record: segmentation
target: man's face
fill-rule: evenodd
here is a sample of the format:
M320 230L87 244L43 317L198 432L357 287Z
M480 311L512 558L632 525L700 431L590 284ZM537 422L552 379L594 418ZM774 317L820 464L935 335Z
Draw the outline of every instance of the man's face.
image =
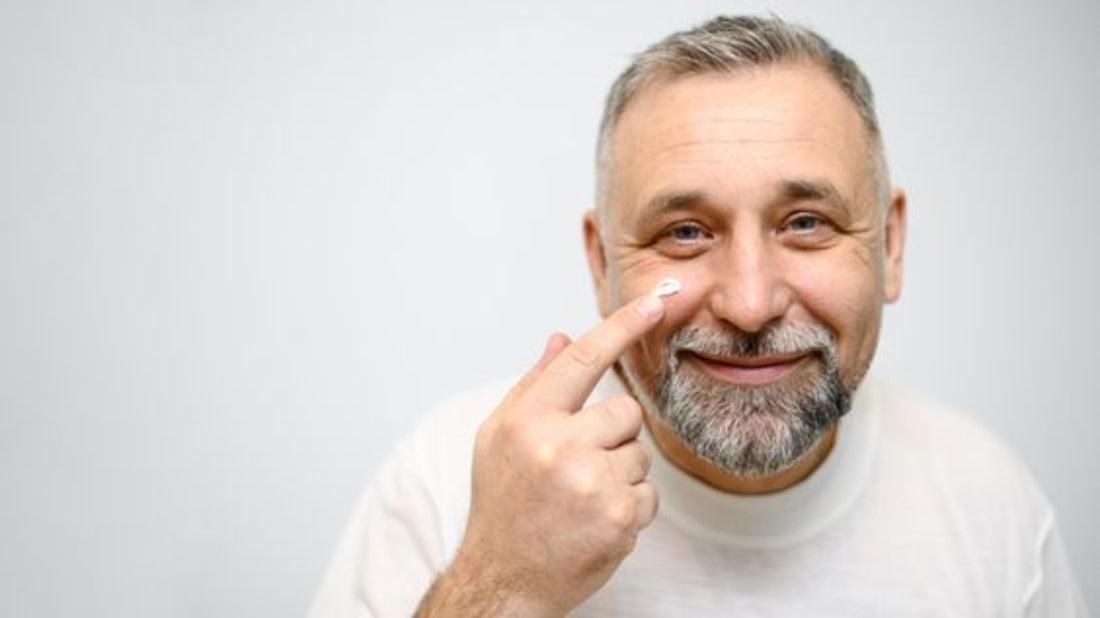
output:
M821 431L792 438L805 417L821 416L822 397L847 408L832 388L855 389L873 356L884 302L895 300L900 290L905 197L896 191L887 205L876 204L874 170L864 126L854 106L821 69L803 65L784 65L731 74L696 75L648 86L629 104L612 134L607 184L607 209L599 222L591 214L585 223L588 249L602 315L649 290L665 277L680 279L684 290L666 300L666 319L622 358L622 369L645 398L671 408L658 416L693 414L700 418L676 428L685 442L704 440L689 428L724 432L716 437L742 450L787 439L787 458L798 456ZM741 461L743 472L769 472L784 462Z

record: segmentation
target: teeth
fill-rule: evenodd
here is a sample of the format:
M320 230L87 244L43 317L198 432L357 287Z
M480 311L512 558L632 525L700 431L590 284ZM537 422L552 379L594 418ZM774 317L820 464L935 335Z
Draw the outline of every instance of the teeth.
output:
M674 295L680 292L682 285L679 280L672 278L666 278L658 283L653 289L652 294L658 297L664 297Z

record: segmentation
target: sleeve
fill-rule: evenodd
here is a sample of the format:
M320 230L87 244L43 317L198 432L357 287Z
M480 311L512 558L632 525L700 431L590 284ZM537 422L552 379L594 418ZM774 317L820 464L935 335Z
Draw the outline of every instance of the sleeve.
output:
M1030 618L1087 618L1089 615L1074 576L1052 511L1044 521L1035 549L1037 554L1039 569L1028 590L1025 601L1025 617Z
M337 550L313 602L309 618L385 618L410 616L435 577L446 565L446 555L437 474L439 449L433 447L432 432L421 426L398 445L394 454L379 470L354 510L353 516L338 545Z

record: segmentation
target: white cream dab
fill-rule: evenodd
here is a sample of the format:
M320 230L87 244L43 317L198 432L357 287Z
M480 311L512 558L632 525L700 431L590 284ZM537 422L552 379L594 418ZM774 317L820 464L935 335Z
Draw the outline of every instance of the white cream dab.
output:
M682 285L679 280L672 278L666 278L658 283L653 289L652 294L658 297L664 297L674 295L680 292Z

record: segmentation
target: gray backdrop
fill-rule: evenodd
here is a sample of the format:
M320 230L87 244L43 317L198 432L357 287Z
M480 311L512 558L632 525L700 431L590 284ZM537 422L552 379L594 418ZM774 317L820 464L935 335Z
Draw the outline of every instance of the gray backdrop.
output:
M1100 4L1093 2L751 2L583 1L527 2L5 1L0 6L0 547L0 614L7 616L299 616L304 612L359 491L379 461L429 404L457 391L525 369L551 330L583 331L596 317L580 243L580 215L590 201L592 144L602 95L630 52L666 33L719 12L771 10L819 29L861 62L876 87L894 179L910 191L910 222L904 298L888 311L876 373L972 411L1017 449L1057 505L1072 559L1092 605L1100 608L1097 456L1097 268L1100 59Z

